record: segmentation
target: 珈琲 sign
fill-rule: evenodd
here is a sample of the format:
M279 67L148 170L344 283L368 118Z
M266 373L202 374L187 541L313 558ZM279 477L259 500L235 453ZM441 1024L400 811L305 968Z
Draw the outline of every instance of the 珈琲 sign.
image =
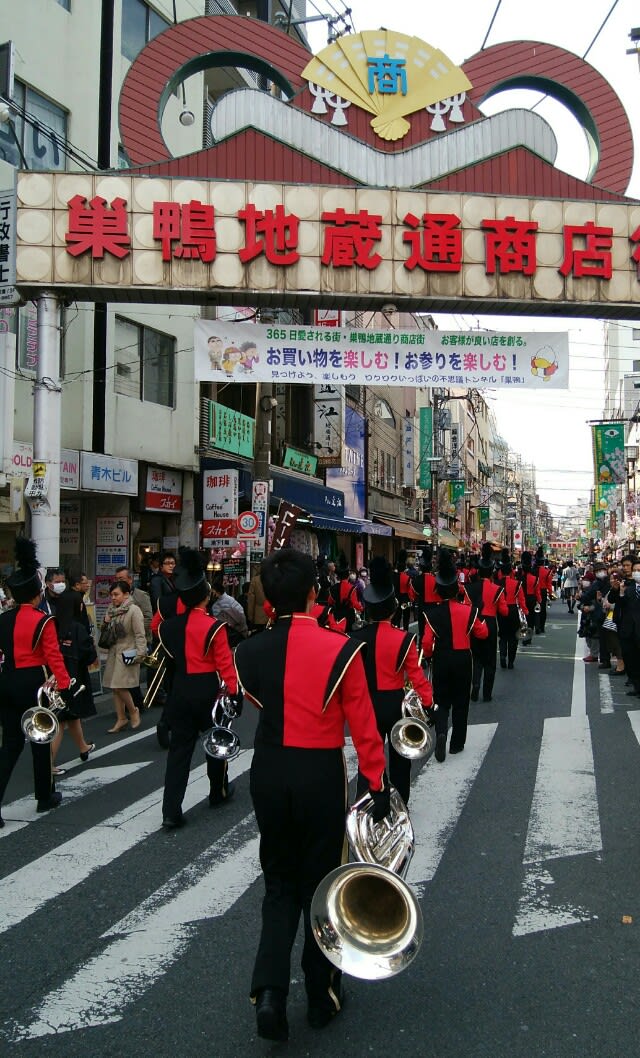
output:
M45 288L82 300L181 302L318 307L380 307L391 302L399 308L594 316L637 317L640 307L640 205L610 202L568 201L450 193L292 185L44 172L19 174L16 284L22 296L32 298Z

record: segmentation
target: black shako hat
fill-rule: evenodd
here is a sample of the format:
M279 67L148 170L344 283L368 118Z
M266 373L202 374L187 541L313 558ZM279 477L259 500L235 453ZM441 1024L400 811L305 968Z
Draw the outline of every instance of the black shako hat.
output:
M180 599L187 608L193 607L209 596L210 590L203 566L202 560L198 551L180 546L178 562L174 576L174 582Z
M419 568L425 572L431 572L433 556L433 550L432 546L425 546L421 551L419 561Z
M438 559L438 568L435 575L436 585L436 589L442 598L451 598L457 594L458 590L458 576L454 565L452 553L446 549L440 549Z
M373 621L382 620L394 613L397 606L393 581L393 571L389 562L384 557L376 556L369 562L369 582L363 592L362 597L367 608L367 612Z
M531 552L527 551L523 551L521 555L520 561L522 568L526 570L530 570L532 565L532 557Z
M500 568L504 574L508 574L512 569L512 565L510 553L508 548L501 548L501 556L499 564Z
M494 569L493 552L491 542L484 542L482 545L481 556L478 562L478 572L479 576L484 577L490 576Z
M42 583L37 559L35 543L26 537L17 537L15 544L16 569L7 578L6 582L16 603L25 603L42 593Z

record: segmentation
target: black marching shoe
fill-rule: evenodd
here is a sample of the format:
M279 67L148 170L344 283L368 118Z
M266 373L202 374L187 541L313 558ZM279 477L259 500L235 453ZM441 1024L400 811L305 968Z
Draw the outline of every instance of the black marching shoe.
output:
M2 829L5 825L5 823L0 813L0 829Z
M59 792L52 792L48 798L39 799L37 802L37 813L43 813L59 806L62 800L62 794Z
M344 1002L344 995L342 985L342 974L340 970L334 973L330 987L326 993L316 998L308 997L307 1020L312 1029L324 1029L342 1009Z
M227 803L235 796L235 784L229 783L223 796L220 796L210 793L209 798L209 807L217 807Z
M449 754L456 754L464 751L464 746L458 746L450 744L449 747Z
M473 687L471 691L470 697L470 701L477 702L479 698L479 688Z
M436 739L435 758L439 763L444 762L446 755L446 734L439 734Z
M167 816L163 817L162 828L166 830L178 829L184 826L186 822L185 816L181 814L177 817L169 817Z
M255 1001L257 1029L258 1037L274 1041L287 1041L289 1034L286 1012L286 995L281 989L273 988L265 988L258 991Z
M500 666L503 670L507 668L507 663L506 658L501 657L500 660Z
M507 667L509 670L513 670L514 666L514 665L513 661L509 661Z

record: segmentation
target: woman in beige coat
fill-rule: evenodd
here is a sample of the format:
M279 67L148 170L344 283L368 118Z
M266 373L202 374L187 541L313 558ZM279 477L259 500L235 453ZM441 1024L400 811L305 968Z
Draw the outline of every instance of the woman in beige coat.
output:
M103 677L103 686L109 688L113 691L116 714L116 723L107 733L117 733L130 725L132 729L139 727L141 722L139 710L134 703L129 689L140 684L140 662L147 652L147 647L142 610L133 602L130 585L125 580L118 580L111 585L110 592L111 601L104 619L103 628L116 621L121 635L109 649ZM127 662L123 658L123 654L128 655Z

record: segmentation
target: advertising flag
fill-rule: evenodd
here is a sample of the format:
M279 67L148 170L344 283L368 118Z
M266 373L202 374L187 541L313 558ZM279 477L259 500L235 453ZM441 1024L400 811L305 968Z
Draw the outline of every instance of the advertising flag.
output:
M619 421L593 425L592 430L595 480L597 484L624 484L626 480L626 466L624 452L624 424Z

